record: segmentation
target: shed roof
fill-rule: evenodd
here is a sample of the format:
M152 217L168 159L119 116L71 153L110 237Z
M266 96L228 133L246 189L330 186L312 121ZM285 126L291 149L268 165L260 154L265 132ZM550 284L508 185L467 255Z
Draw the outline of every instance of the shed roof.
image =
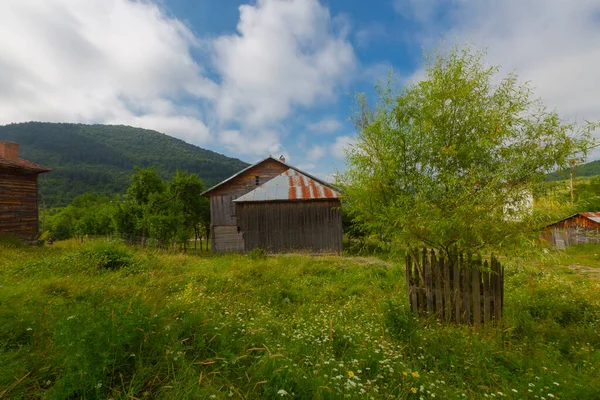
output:
M9 159L0 157L0 167L6 167L11 168L22 169L26 170L40 173L53 171L52 169L29 161L19 158L15 159Z
M579 212L562 219L547 226L548 227L550 227L559 223L570 219L578 215L579 215L597 223L600 223L600 212Z
M252 191L234 200L235 203L250 202L282 201L305 200L336 199L340 197L339 192L304 174L295 169L290 168L278 176L259 186Z
M272 156L269 156L247 167L235 174L214 186L208 189L201 194L203 196L207 196L211 192L225 184L229 182L238 176L251 169L269 160L273 160L278 162L287 167L298 172L303 175L324 186L333 190L332 186L326 182L318 178L300 170L293 166L288 164L283 161Z

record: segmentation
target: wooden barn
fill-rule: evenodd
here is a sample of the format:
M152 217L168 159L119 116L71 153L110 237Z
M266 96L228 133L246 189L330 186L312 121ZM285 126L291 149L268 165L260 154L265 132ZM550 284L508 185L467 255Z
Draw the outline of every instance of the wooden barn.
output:
M0 235L16 236L26 240L34 239L38 233L38 175L52 170L29 161L19 158L19 144L0 141Z
M600 243L600 212L581 212L572 215L561 220L546 227L543 237L554 244L558 249L563 247L581 243Z
M285 163L283 156L279 159L269 157L249 167L206 191L203 195L210 198L212 246L214 252L249 252L257 247L273 253L303 250L315 253L342 253L342 228L340 202L340 193L325 182Z

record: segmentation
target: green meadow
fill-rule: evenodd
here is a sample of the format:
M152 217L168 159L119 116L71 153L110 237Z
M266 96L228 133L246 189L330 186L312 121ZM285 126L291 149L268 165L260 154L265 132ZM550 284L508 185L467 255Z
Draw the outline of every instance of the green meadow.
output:
M600 281L594 271L600 267L597 247L584 246L526 261L506 259L505 317L497 327L440 326L436 321L413 317L407 310L402 257L368 257L288 255L266 257L262 254L217 256L173 254L100 241L80 244L73 240L37 248L0 244L0 398L87 399L248 399L275 398L320 399L470 399L493 398L520 399L600 399Z

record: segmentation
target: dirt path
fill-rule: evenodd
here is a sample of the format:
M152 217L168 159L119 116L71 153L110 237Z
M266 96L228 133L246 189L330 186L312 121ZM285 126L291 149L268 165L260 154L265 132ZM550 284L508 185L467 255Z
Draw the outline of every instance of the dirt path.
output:
M600 279L600 268L595 268L582 265L578 264L573 264L566 267L570 270L573 271L577 274L583 276L593 278Z

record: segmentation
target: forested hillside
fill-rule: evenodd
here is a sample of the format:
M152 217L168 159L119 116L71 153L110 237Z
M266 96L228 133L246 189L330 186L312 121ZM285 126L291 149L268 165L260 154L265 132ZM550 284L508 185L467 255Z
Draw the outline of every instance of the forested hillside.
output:
M154 166L161 177L170 180L178 169L185 170L199 175L206 187L216 184L248 165L243 162L187 143L183 141L155 131L126 126L31 122L0 126L0 140L18 142L20 146L20 157L50 167L54 172L40 176L40 195L42 203L46 206L59 206L69 204L74 197L87 192L110 195L124 192L128 185L135 166Z
M600 175L600 160L593 161L584 164L576 166L576 175L581 177L586 176L595 176ZM547 175L547 180L553 181L558 180L568 179L570 176L570 171L558 171Z

